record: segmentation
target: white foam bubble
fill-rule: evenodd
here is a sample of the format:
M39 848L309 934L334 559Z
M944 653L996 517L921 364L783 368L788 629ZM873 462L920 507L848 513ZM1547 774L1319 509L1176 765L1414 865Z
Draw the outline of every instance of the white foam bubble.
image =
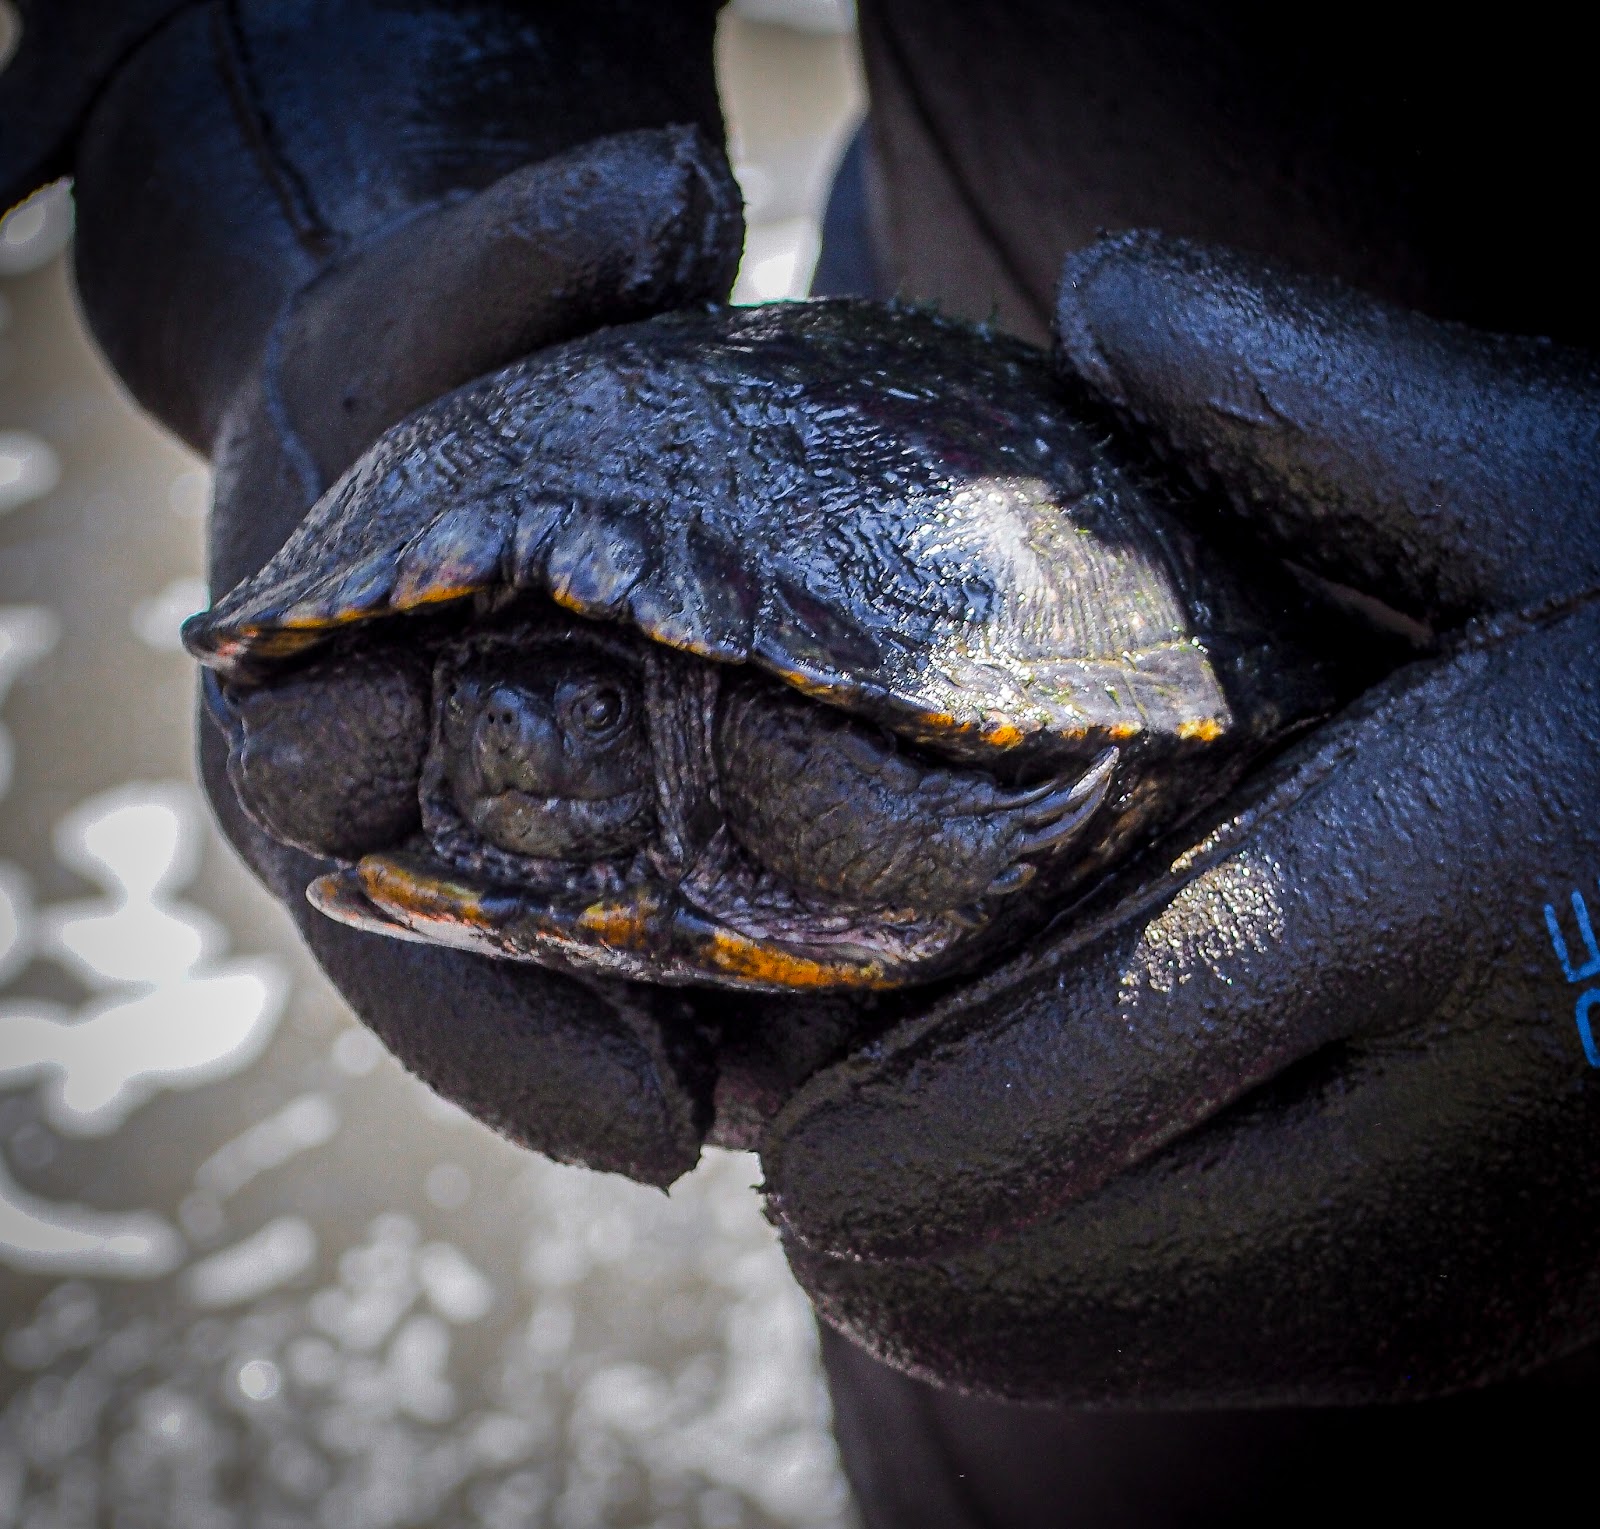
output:
M194 1264L185 1272L184 1285L187 1296L196 1306L215 1309L248 1303L299 1277L315 1263L319 1243L309 1222L298 1216L282 1216L273 1220L245 1239Z
M197 1187L224 1200L262 1173L283 1165L293 1158L330 1141L339 1130L340 1115L332 1100L322 1092L306 1092L220 1147L194 1173Z
M177 653L182 651L181 625L189 616L206 608L209 603L209 594L205 580L186 577L170 581L157 595L136 603L130 615L130 626L139 639L155 651Z
M135 998L100 1000L74 1012L32 1001L0 1007L7 1042L0 1054L0 1082L11 1084L41 1075L46 1118L57 1131L74 1136L102 1136L118 1129L132 1111L162 1089L192 1089L237 1072L257 1057L270 1037L287 991L280 964L267 958L230 962L221 974L168 984Z
M19 1187L0 1162L0 1260L15 1269L36 1274L146 1279L166 1274L181 1264L184 1252L183 1239L169 1223L151 1212L108 1213L79 1205L42 1200Z
M248 1400L255 1402L266 1402L276 1397L281 1389L282 1379L278 1366L268 1359L250 1359L243 1363L236 1374L236 1383L242 1395Z
M434 1311L451 1323L468 1324L481 1320L491 1309L494 1299L494 1289L491 1283L454 1244L434 1241L421 1249L417 1258L417 1278Z
M103 995L75 1010L35 1003L0 1007L7 1042L0 1054L0 1080L15 1083L36 1076L42 1081L46 1116L57 1131L83 1137L116 1131L132 1111L162 1089L191 1089L238 1072L255 1060L270 1039L287 997L288 981L281 963L270 956L216 961L227 942L221 924L171 894L193 878L199 863L201 836L198 800L190 787L160 782L129 784L91 798L61 820L55 834L58 857L105 888L104 896L48 906L37 914L35 946Z
M0 275L21 275L41 267L60 253L72 236L74 221L74 205L69 184L63 180L38 190L0 219Z
M409 1318L396 1333L389 1347L385 1368L398 1408L420 1421L438 1423L449 1419L457 1409L456 1393L445 1374L452 1344L448 1328L435 1317L419 1314Z
M58 484L61 476L60 460L53 448L43 439L28 431L0 430L0 515L49 494Z
M32 953L34 934L31 888L21 868L8 861L0 861L0 983L4 983L26 964Z
M55 647L60 638L60 622L52 612L43 606L0 606L0 706L3 706L16 679ZM14 747L9 730L0 722L0 799L7 794L13 777Z

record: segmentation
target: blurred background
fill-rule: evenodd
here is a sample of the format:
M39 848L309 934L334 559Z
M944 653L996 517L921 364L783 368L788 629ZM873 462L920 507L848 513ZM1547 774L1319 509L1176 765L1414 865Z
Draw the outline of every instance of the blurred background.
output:
M754 1158L713 1150L669 1196L516 1151L422 1089L354 1022L299 948L286 917L248 877L211 827L193 777L193 667L178 645L179 622L208 599L200 574L209 472L124 398L79 325L70 283L71 196L59 185L13 211L0 226L0 1525L22 1529L456 1525L845 1529L856 1522L832 1441L811 1316L758 1209ZM741 0L724 13L717 60L750 230L736 301L800 296L810 280L828 182L863 109L850 8L837 0Z

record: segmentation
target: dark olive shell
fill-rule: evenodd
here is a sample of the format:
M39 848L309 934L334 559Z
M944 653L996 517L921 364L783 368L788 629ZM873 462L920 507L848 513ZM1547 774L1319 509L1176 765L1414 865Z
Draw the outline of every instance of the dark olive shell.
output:
M352 625L515 591L540 591L584 616L629 623L657 641L718 661L755 664L800 690L933 743L988 752L1032 738L1092 746L1141 734L1207 740L1235 726L1223 665L1248 673L1270 639L1226 595L1232 586L1172 516L1108 460L1101 445L1067 410L1042 352L917 310L847 300L685 312L600 332L544 352L444 397L390 431L319 502L273 561L185 629L191 651L221 672L247 677Z

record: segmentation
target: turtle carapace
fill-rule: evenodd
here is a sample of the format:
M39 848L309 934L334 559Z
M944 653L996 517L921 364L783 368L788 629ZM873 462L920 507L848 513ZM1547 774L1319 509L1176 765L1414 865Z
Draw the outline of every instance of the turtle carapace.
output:
M1029 930L1089 879L1226 790L1258 752L1327 703L1325 688L1238 579L1070 413L1042 353L920 311L832 300L682 313L603 331L548 351L451 394L391 430L323 497L273 561L186 628L231 733L230 773L245 807L272 836L341 863L309 889L322 912L361 928L645 980L765 987L892 987L958 970Z

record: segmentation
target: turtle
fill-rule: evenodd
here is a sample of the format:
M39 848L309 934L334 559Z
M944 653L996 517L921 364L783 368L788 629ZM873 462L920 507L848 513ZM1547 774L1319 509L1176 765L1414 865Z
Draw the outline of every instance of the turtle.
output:
M1043 351L912 305L832 299L691 309L600 330L528 357L435 401L392 428L317 502L275 557L184 628L229 738L229 773L244 807L272 837L336 862L307 891L321 913L369 931L626 979L768 990L900 988L972 968L1057 914L1117 864L1224 794L1259 755L1329 709L1331 679L1271 594L1190 528L1170 492L1119 460L1111 441L1072 408Z

